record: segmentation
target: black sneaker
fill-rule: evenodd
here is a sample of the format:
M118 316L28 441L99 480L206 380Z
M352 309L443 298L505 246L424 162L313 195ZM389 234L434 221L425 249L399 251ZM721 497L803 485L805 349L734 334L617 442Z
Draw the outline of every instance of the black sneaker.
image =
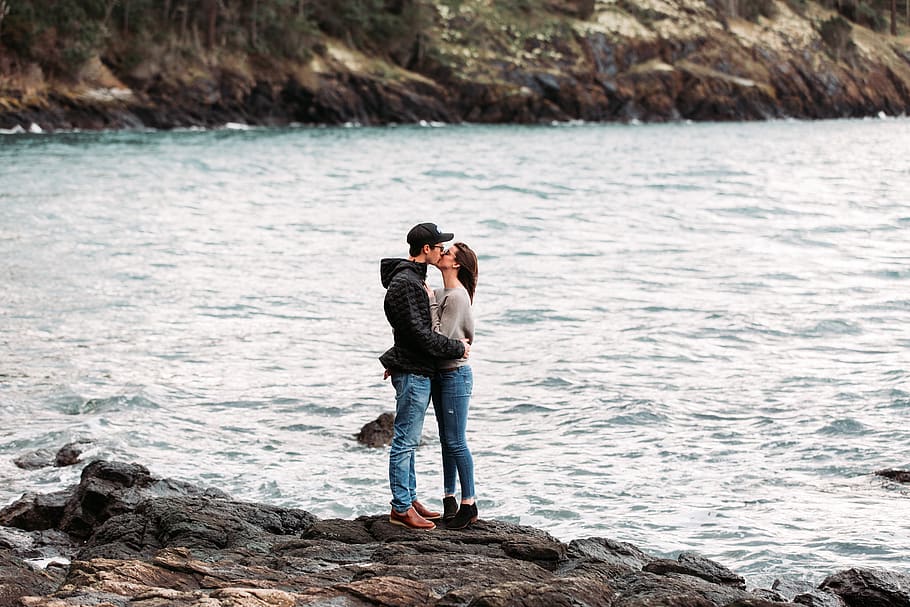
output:
M458 503L455 497L451 496L445 496L443 502L444 509L443 520L448 521L455 517L458 509Z
M454 517L446 523L446 528L455 530L464 529L478 520L478 513L476 504L462 504Z

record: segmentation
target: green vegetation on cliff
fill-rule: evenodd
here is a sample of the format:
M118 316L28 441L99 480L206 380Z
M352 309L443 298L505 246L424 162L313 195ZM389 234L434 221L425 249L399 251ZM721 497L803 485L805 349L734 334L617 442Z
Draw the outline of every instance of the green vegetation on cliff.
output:
M150 49L164 47L190 52L218 49L280 59L307 59L323 35L337 37L364 51L399 57L407 51L421 31L428 26L428 5L419 0L40 0L0 0L0 48L8 67L16 63L34 62L48 74L57 77L72 75L93 56L99 55L110 65L128 69L142 60Z
M596 121L735 120L790 117L811 118L910 114L910 44L903 24L894 37L886 27L910 12L910 0L0 0L0 128L95 128L211 126L238 121L253 124L382 124L423 121L503 123L508 122Z
M506 0L479 2L449 0L255 0L0 0L0 68L7 73L28 63L37 64L47 75L58 78L74 77L82 66L95 55L119 71L128 71L162 47L186 53L220 50L282 60L307 60L328 35L366 53L379 55L405 67L423 53L433 51L435 41L430 31L438 11L456 13L466 7L484 13L483 18L515 30L547 29L565 18L590 19L597 4L610 4L647 22L652 4L631 0L613 3L590 0ZM900 2L910 20L910 0L822 0L847 20L880 31L887 27L887 15ZM753 21L776 14L775 0L707 0L721 19L737 17ZM481 48L490 43L482 21L463 22L466 28L455 30L460 43L469 48ZM787 0L797 10L807 0Z

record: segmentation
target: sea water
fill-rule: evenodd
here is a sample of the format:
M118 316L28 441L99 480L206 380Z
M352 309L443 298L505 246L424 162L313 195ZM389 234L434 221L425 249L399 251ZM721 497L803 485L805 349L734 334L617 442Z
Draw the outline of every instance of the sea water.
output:
M909 489L876 476L876 469L910 466L910 120L888 120L711 124L318 128L6 135L0 142L0 505L28 491L55 491L78 481L79 467L21 470L11 460L32 451L84 440L85 456L142 463L155 474L222 488L237 499L303 508L321 517L352 517L388 511L387 450L362 447L353 438L362 425L393 409L393 392L376 357L392 344L379 279L379 258L406 255L405 234L414 223L432 220L480 253L469 439L475 460L480 515L543 528L561 540L598 536L632 543L657 556L694 550L745 575L751 585L768 585L777 577L812 581L852 565L907 570L910 542ZM421 499L436 504L441 490L438 438L431 410L417 456Z

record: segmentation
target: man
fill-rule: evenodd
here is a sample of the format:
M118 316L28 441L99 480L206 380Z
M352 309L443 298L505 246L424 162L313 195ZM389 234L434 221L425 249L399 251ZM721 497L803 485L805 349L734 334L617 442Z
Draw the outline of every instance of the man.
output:
M440 513L428 510L416 500L415 459L431 394L431 378L435 371L435 360L467 358L470 348L466 341L453 340L433 331L431 318L430 297L432 293L426 283L427 264L437 265L444 249L443 243L454 238L452 233L441 233L434 223L420 223L408 232L409 259L386 258L381 260L381 282L387 290L384 302L385 314L393 330L394 345L379 358L391 379L396 392L396 411L389 466L389 478L392 495L390 523L426 531L436 527L429 519L440 518Z

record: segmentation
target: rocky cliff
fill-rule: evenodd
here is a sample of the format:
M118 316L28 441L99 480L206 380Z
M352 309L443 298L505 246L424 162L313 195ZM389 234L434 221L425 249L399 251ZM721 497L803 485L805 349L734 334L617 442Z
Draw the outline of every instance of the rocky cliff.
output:
M271 61L216 49L189 56L157 46L128 68L116 68L102 56L89 61L75 78L64 82L48 80L34 64L0 80L0 129L40 129L217 126L232 122L260 125L353 123L367 125L429 121L452 123L547 123L554 121L758 120L789 117L809 119L907 114L910 109L910 38L878 33L845 20L814 2L767 0L761 13L744 20L712 0L599 0L582 12L571 2L562 2L548 14L504 15L489 2L476 0L457 3L436 3L428 30L417 37L409 52L395 58L367 56L336 39L320 36L308 62Z
M236 501L219 491L155 477L142 465L94 460L83 469L79 485L54 494L28 494L0 511L0 606L37 607L256 607L279 606L362 607L378 606L497 607L773 607L797 604L819 607L910 607L910 576L885 570L851 569L830 575L818 584L775 583L772 589L747 589L744 579L724 566L689 551L672 560L655 557L630 544L607 538L587 538L565 544L538 529L485 519L464 531L416 531L389 524L387 513L352 520L320 519L305 511Z

